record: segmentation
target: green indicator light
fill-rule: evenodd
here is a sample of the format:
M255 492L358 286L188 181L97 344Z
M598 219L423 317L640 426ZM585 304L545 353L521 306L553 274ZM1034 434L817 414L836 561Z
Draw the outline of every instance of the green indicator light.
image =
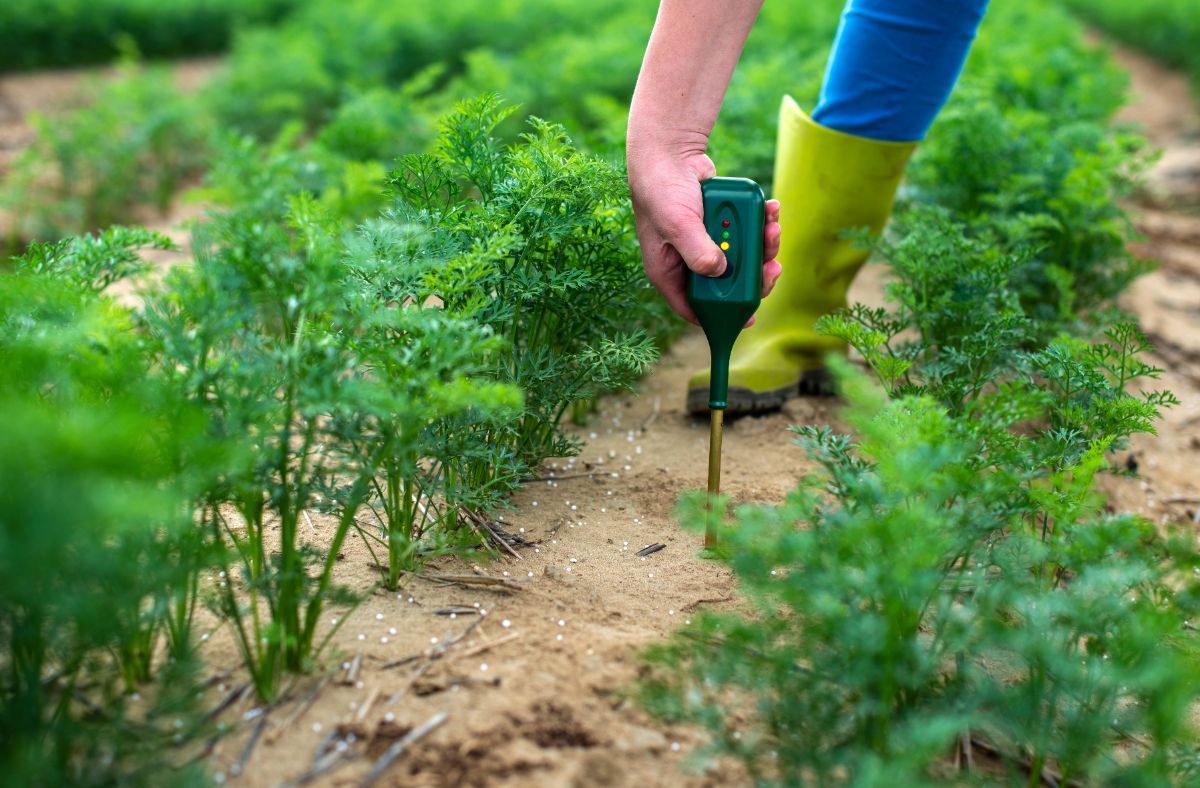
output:
M729 231L725 231L721 234L723 238L727 239L731 236Z

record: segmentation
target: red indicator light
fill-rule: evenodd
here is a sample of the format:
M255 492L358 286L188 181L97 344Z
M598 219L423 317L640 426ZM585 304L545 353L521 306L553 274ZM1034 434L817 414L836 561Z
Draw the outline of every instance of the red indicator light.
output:
M723 220L722 223L722 227L729 227L730 225L730 221L728 220Z

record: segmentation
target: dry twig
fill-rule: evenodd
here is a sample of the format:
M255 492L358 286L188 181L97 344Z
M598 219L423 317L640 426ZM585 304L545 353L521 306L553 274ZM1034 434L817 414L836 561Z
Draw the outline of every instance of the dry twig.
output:
M501 593L511 593L515 591L522 590L520 585L506 578L501 578L486 576L451 574L407 573L419 579L443 585L452 585L475 586Z
M444 723L448 717L447 712L440 712L396 742L377 760L368 773L359 784L359 788L368 788L374 784L392 764L414 744Z
M519 637L520 633L514 632L497 639L481 643L458 655L460 657L468 657L476 655L497 646L513 641Z
M320 693L330 681L331 676L325 675L313 688L298 705L296 709L281 722L276 724L268 736L269 743L275 741L283 731L287 730L304 715L316 700Z
M268 715L265 713L261 715L240 755L238 762L231 767L230 772L233 776L238 776L242 774L255 748L259 741L268 721Z

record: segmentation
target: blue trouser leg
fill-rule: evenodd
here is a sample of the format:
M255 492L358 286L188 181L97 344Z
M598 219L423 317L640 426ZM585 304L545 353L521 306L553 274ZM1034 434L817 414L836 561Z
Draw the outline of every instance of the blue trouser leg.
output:
M841 132L875 140L908 142L922 139L951 92L961 70L989 0L848 0L828 63L818 104L811 116L816 123Z

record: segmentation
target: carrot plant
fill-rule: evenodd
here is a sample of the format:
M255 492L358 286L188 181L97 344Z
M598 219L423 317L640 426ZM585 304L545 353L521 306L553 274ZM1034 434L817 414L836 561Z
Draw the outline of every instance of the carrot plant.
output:
M276 698L288 674L308 670L334 631L321 628L323 611L331 604L354 604L357 597L336 583L333 572L348 535L365 532L356 519L369 510L378 515L379 541L387 550L386 581L394 588L402 571L414 569L441 545L437 539L422 540L457 503L452 490L438 482L443 472L431 423L450 417L494 419L517 401L512 388L473 381L472 372L497 346L484 330L402 300L381 298L346 266L339 227L304 193L291 198L285 212L269 193L257 202L242 204L197 231L198 258L194 269L177 274L145 310L143 321L154 340L160 363L185 397L207 410L214 439L238 443L242 451L201 503L201 520L217 540L230 544L240 571L225 567L229 581L221 590L217 608L229 620L260 697ZM331 530L319 552L310 544L312 512L328 515Z
M443 123L434 153L405 157L391 179L393 223L426 225L432 237L428 254L389 283L396 295L422 303L434 297L451 314L477 322L507 340L506 352L494 356L488 372L495 380L516 385L526 393L522 418L486 436L491 445L508 447L519 461L530 466L545 457L573 453L578 445L560 426L571 405L610 391L629 388L658 354L643 326L653 313L645 297L649 290L641 270L621 169L574 149L561 127L535 118L520 143L506 150L491 133L513 110L491 95L463 103Z
M1161 532L1142 517L1107 514L1093 484L1111 435L1096 439L1089 451L1055 471L1033 467L1020 452L1007 453L980 418L956 418L929 395L905 395L891 401L859 373L841 372L853 438L810 426L797 431L816 469L782 504L738 507L728 531L730 559L754 614L705 614L647 655L655 669L643 687L644 698L659 714L701 722L713 735L712 750L741 758L759 785L961 784L953 754L1000 752L998 767L1009 781L1040 785L1044 774L1085 784L1172 784L1174 753L1192 740L1186 711L1198 692L1193 680L1199 645L1186 622L1196 613L1193 571L1200 562L1187 532ZM988 409L985 415L1008 422L1040 399L1032 394ZM680 511L685 523L703 526L705 500L697 495L685 500ZM1039 439L1053 443L1055 430L1048 425Z
M0 276L0 407L10 421L0 435L0 671L0 767L11 784L148 785L185 783L201 776L194 767L179 772L170 748L195 734L200 723L195 713L196 668L192 623L199 573L216 563L214 544L195 529L190 505L215 468L221 449L206 438L202 416L152 373L127 311L116 307L87 284L116 277L133 245L147 238L114 234L39 249L17 262L19 273ZM85 259L78 278L57 275L68 260ZM153 678L159 685L142 701L137 693Z
M417 571L428 559L458 551L481 539L460 526L460 509L488 508L499 497L483 489L459 486L457 470L465 463L479 460L481 447L473 444L473 427L498 423L520 404L512 387L473 381L486 367L486 359L502 345L483 328L444 316L439 310L410 308L382 312L383 320L359 337L357 344L362 374L389 383L390 402L383 406L338 417L356 459L373 472L367 504L381 533L377 540L386 552L385 587L394 590L400 586L403 573Z

